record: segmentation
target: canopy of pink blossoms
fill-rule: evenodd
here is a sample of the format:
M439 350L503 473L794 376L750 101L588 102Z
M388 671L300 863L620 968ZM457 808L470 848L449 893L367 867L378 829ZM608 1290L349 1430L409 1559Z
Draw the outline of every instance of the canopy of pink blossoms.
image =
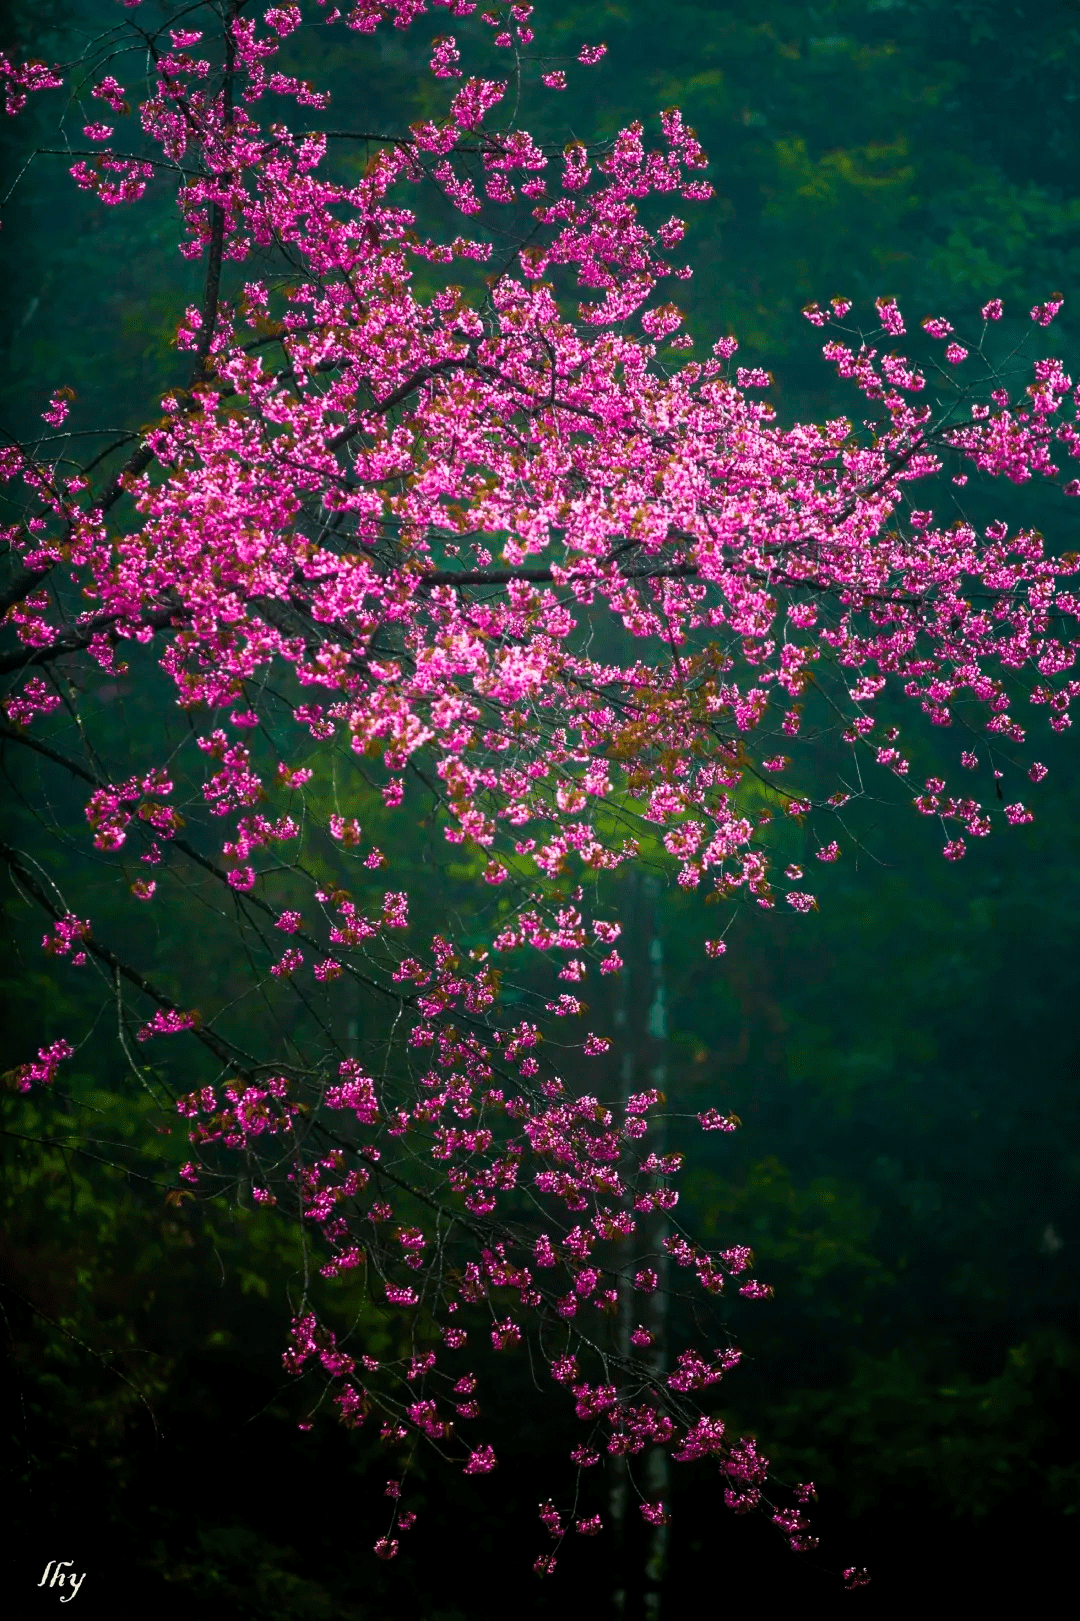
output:
M1080 453L1076 392L1056 358L1038 355L1014 387L993 359L1002 306L992 301L964 333L939 316L912 335L892 299L859 316L846 299L803 312L827 336L823 355L850 384L853 416L783 427L768 402L769 374L738 366L736 340L723 336L701 360L665 283L685 281L678 208L708 197L704 153L675 110L662 116L657 145L635 124L596 150L535 139L514 120L521 94L559 91L568 66L537 53L527 7L440 6L505 56L505 74L467 76L456 35L435 39L429 66L445 90L443 114L381 138L333 128L325 94L278 67L303 17L363 35L425 16L423 0L353 8L192 9L152 37L150 81L139 94L104 70L3 62L10 107L69 80L97 106L72 178L112 207L179 173L180 254L207 267L204 302L189 308L176 340L189 369L102 482L57 457L70 404L61 385L43 413L50 434L0 453L8 489L7 728L83 780L89 842L120 861L141 850L133 902L152 904L162 863L194 861L262 928L267 981L375 981L407 1011L409 1060L392 1097L351 1057L314 1079L279 1056L260 1065L156 987L7 852L15 876L52 916L45 947L59 959L122 973L146 1003L138 1039L199 1039L221 1066L220 1078L180 1098L195 1150L185 1180L222 1176L220 1149L252 1153L277 1138L284 1181L255 1188L258 1201L288 1200L320 1236L325 1278L373 1266L386 1302L429 1323L429 1347L401 1369L347 1353L307 1306L296 1315L287 1367L322 1366L347 1423L379 1412L387 1441L420 1433L484 1474L496 1461L486 1442L456 1443L475 1407L453 1314L491 1301L491 1345L512 1350L529 1320L569 1326L619 1302L619 1245L663 1213L656 1251L714 1296L750 1266L745 1248L711 1254L673 1226L678 1156L659 1153L649 1124L659 1093L629 1096L617 1110L572 1092L539 1056L540 1025L502 1017L493 962L523 945L567 957L561 980L619 972L618 923L585 914L581 882L662 848L679 883L729 902L814 907L798 866L778 875L764 803L810 825L822 863L843 853L850 785L823 796L814 742L826 720L863 766L940 824L949 858L994 825L1031 820L1024 800L987 806L959 781L913 774L909 731L953 727L959 772L991 744L1039 781L1026 734L1033 720L1064 731L1077 693L1076 556L1054 556L1037 532L935 511L972 478L1080 486L1059 465ZM361 762L373 794L402 818L435 795L445 839L480 854L479 876L515 896L508 915L468 966L448 935L412 940L407 892L362 878L384 858L366 845L359 802L329 813L317 790L338 750ZM686 1353L668 1373L625 1362L616 1382L581 1370L582 1349L550 1361L601 1446L628 1457L657 1442L677 1459L718 1458L733 1508L757 1505L766 1464L691 1400L722 1376L734 1352ZM190 717L190 740L119 778L56 749L46 728L61 704L57 672L77 668L85 690L148 657L169 682L169 705ZM392 1225L398 1196L424 1185L473 1250L452 1284L434 1265L435 1226ZM318 835L355 863L364 898L306 873L298 854ZM538 1237L503 1213L527 1184L551 1214ZM24 1069L24 1085L49 1083L72 1049L59 1041ZM363 137L371 154L360 178L340 179L332 150ZM809 1545L800 1508L775 1511L793 1546ZM295 854L287 905L265 875ZM584 1004L566 989L543 1012L573 1020ZM1054 298L1030 312L1038 340L1061 304ZM595 1031L577 1042L585 1058L611 1045ZM314 1095L323 1135L298 1129ZM550 1503L540 1517L557 1540L567 1529ZM658 1273L643 1268L633 1286L647 1299Z

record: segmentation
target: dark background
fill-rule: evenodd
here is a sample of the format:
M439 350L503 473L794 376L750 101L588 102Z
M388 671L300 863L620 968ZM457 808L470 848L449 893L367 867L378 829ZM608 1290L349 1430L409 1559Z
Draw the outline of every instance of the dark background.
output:
M1033 796L1037 822L973 848L959 868L941 862L935 828L884 809L859 861L845 856L809 918L754 917L736 931L720 972L702 959L694 899L665 900L675 1107L734 1109L745 1125L734 1137L692 1139L683 1206L704 1237L752 1244L777 1294L738 1323L747 1361L723 1389L730 1421L753 1428L784 1476L818 1481L821 1554L795 1559L765 1525L724 1513L712 1477L676 1470L668 1615L691 1617L741 1602L848 1605L886 1616L900 1603L1044 1601L1065 1578L1080 1505L1077 1061L1077 763L1068 739L1038 750L1053 774ZM370 1620L605 1613L604 1540L568 1550L552 1582L535 1582L536 1503L557 1485L571 1427L507 1360L491 1410L500 1474L470 1482L421 1462L410 1504L421 1516L394 1568L373 1559L390 1465L378 1448L322 1418L301 1435L295 1393L280 1374L292 1242L264 1214L164 1203L162 1186L181 1149L154 1137L151 1102L134 1091L109 1041L105 1008L100 1043L82 1050L79 1073L45 1099L3 1094L5 1207L1 1253L9 1570L4 1586L18 1609L57 1600L33 1588L48 1558L70 1557L89 1574L79 1600L125 1613ZM566 49L605 38L606 63L573 78L557 114L585 137L677 102L709 150L718 199L692 213L693 281L678 288L700 342L733 330L747 358L772 368L781 415L848 411L797 311L811 297L897 295L910 316L944 312L960 326L994 293L1018 312L1060 288L1068 302L1043 352L1076 353L1071 313L1080 253L1080 7L1057 0L825 0L813 7L762 0L722 6L648 0L573 6L557 0L536 15ZM198 270L179 260L167 192L134 209L103 210L74 191L62 159L37 157L6 209L0 425L15 434L62 381L78 391L71 424L137 426L178 371L169 336L184 305L198 296ZM371 128L398 128L434 104L418 73L440 12L405 34L326 45L299 34L293 48ZM3 1066L19 1062L83 1006L80 991L26 949L14 900L4 960ZM113 7L55 2L10 8L7 36L39 56L61 57ZM51 96L2 133L9 177L35 145L58 146L63 97ZM1061 505L1040 492L1002 493L1002 512L1034 514L1056 544L1075 544ZM17 826L33 813L34 779L5 757L8 811ZM836 1572L847 1563L872 1567L872 1586L844 1596Z

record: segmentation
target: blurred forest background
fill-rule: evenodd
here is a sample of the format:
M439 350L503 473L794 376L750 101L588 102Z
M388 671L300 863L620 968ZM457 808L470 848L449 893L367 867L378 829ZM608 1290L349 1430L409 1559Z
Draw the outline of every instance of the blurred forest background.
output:
M735 1110L745 1125L733 1138L693 1138L681 1212L710 1240L751 1243L777 1295L738 1323L747 1361L723 1386L730 1421L753 1428L787 1477L819 1482L822 1555L795 1559L762 1525L725 1515L707 1475L676 1471L668 1615L694 1616L721 1604L828 1601L887 1615L898 1598L1035 1599L1063 1575L1080 1503L1080 1137L1077 1132L1080 760L1070 739L1035 750L1052 766L1032 825L976 845L959 867L941 861L936 827L884 806L860 856L846 854L809 918L747 917L720 967L703 959L693 896L664 898L674 1108ZM288 1229L264 1212L163 1200L185 1144L157 1134L154 1100L136 1090L92 992L47 969L20 901L6 894L1 1068L26 1060L41 1038L100 1017L68 1083L42 1099L3 1092L3 1432L9 1460L10 1591L69 1553L119 1613L443 1621L605 1612L602 1544L569 1550L556 1580L535 1583L536 1502L555 1486L569 1431L507 1364L495 1419L500 1475L476 1483L420 1463L421 1519L395 1569L373 1559L389 1465L376 1445L321 1418L303 1434L279 1365L296 1258ZM567 52L606 39L609 57L543 110L586 139L678 103L709 151L718 198L691 213L693 281L678 288L700 345L733 331L748 361L772 368L783 419L854 408L819 358L821 338L798 317L806 300L895 294L910 317L945 313L961 328L994 293L1019 312L1058 289L1068 302L1045 347L1080 365L1080 5L1071 0L737 0L731 4L546 0L536 20ZM77 390L71 426L138 427L182 370L170 337L199 277L179 256L167 191L137 208L104 210L75 190L61 157L35 157L5 208L0 427L17 436L62 381ZM346 122L393 132L431 109L442 92L423 70L441 15L366 43L302 32L290 44ZM9 0L4 44L61 61L117 11L110 0ZM3 788L11 842L36 839L35 820L77 830L78 805L43 804L36 774L6 750ZM52 95L1 130L6 191L34 147L62 147L62 98ZM1036 520L1056 545L1075 544L1074 522L1051 492L995 492L995 510ZM841 1600L835 1570L868 1564L875 1583ZM207 952L195 913L180 951ZM959 745L947 735L925 744L951 764ZM131 725L154 726L130 694Z

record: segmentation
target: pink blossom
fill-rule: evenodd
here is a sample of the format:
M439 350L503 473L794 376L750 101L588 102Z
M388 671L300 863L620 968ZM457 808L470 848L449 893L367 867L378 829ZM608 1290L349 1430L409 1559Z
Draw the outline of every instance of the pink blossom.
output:
M1030 312L1030 319L1038 325L1044 327L1050 324L1063 305L1064 300L1058 295L1053 295L1050 299L1044 303L1033 307Z
M271 966L270 973L277 978L286 977L297 971L302 965L304 961L303 953L297 948L288 948L277 963Z
M153 1018L137 1032L137 1039L142 1042L156 1035L171 1035L195 1028L198 1023L198 1015L193 1012L182 1012L178 1010L163 1010L156 1012Z
M922 327L931 337L943 339L950 335L954 329L949 321L941 317L925 317L921 323Z
M736 1129L739 1123L734 1115L725 1115L715 1108L710 1108L699 1114L698 1119L703 1130L712 1131L732 1132Z
M284 5L268 8L264 14L264 20L279 36L285 37L299 27L302 19L299 7L295 5Z
M70 389L62 389L55 392L51 398L48 409L42 413L43 420L52 426L58 428L62 426L69 412L71 393Z
M62 702L60 695L39 677L33 677L26 681L19 695L5 699L2 707L10 720L16 725L29 726L37 715L47 715L55 711Z
M50 1085L55 1078L60 1063L74 1055L75 1048L66 1040L61 1038L39 1049L35 1060L17 1067L12 1074L17 1088L21 1092L26 1092L35 1084Z
M876 301L876 308L883 328L892 336L902 336L905 332L904 322L895 300L891 298L879 297Z
M43 950L50 955L58 957L70 956L73 966L83 966L87 960L87 953L81 947L80 943L88 937L90 930L89 921L77 919L72 913L54 922L52 934L45 935L41 942Z

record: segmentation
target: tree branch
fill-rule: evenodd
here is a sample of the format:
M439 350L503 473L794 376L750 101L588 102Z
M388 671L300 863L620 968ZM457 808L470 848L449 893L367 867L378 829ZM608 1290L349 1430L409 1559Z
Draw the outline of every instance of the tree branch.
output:
M80 946L130 983L164 1010L178 1013L182 1011L177 1003L159 990L140 973L122 960L109 948L89 933L80 937ZM59 908L16 850L0 840L0 855L19 884L56 922L68 915ZM251 1084L255 1078L251 1071L235 1059L233 1046L204 1025L194 1025L190 1031L223 1064Z
M469 355L462 357L449 357L421 368L383 400L376 402L372 408L373 412L384 413L392 409L423 383L449 370L476 367L475 355L471 344ZM328 449L337 450L362 430L363 423L358 422L347 426L328 441Z
M421 583L425 586L507 585L516 581L567 584L577 580L602 583L606 576L573 572L573 566L565 568L550 565L515 569L487 569L467 571L434 570L422 576ZM690 577L699 574L698 564L690 562L679 562L650 569L618 570L618 578L627 581Z
M85 650L96 636L104 630L114 644L122 639L115 627L125 618L119 614L108 614L96 618L88 624L63 633L52 642L42 647L26 649L0 656L0 674L11 673L18 670L48 663L54 659L71 653ZM160 630L188 612L182 608L169 608L152 611L139 620L139 627Z
M220 202L216 201L211 205L211 235L203 304L201 333L197 352L196 375L207 373L210 350L216 326L219 303L224 240L225 210ZM239 7L234 3L231 17L225 27L225 58L223 80L222 131L226 131L230 123L233 107L236 46L231 24L235 19Z

